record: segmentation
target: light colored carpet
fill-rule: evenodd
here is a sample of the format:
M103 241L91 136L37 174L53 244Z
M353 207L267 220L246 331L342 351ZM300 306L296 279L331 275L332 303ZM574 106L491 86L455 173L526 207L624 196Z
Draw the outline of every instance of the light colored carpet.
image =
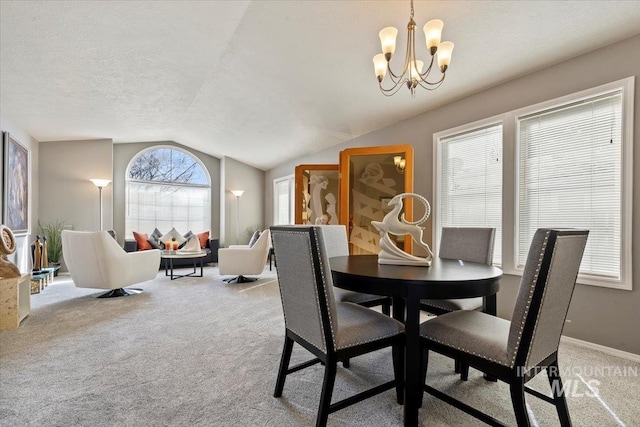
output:
M318 365L288 376L282 399L272 396L285 331L275 273L266 269L259 282L230 285L223 283L216 267L206 267L204 278L186 278L170 281L161 271L155 280L139 285L146 292L127 298L95 299L101 291L76 288L68 276L61 276L42 293L32 296L32 313L17 330L0 333L0 426L314 426L324 368ZM638 364L571 345L561 345L560 365L569 371L562 377L573 391L568 401L574 426L640 425ZM428 382L510 424L515 424L506 384L485 382L478 371L471 370L469 381L463 384L453 372L451 360L434 354L430 359ZM353 359L349 370L339 367L333 401L393 378L389 349ZM393 390L330 415L329 426L402 426L402 407L396 404ZM427 395L420 414L422 425L437 426L484 425L465 414ZM526 396L537 426L558 426L554 407L531 396ZM546 393L550 390L545 375L540 375L529 384ZM308 353L295 345L293 363L309 359ZM612 374L608 367L621 369Z

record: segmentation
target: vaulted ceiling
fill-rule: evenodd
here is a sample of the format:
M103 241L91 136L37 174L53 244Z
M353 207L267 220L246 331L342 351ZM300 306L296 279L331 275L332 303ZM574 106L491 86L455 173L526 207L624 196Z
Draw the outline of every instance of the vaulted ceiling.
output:
M172 140L217 157L228 156L265 170L287 160L325 148L416 115L478 91L640 33L640 1L415 1L417 50L424 61L428 57L421 28L427 21L438 17L445 22L443 39L455 42L453 60L444 85L435 92L418 91L414 100L405 89L389 99L379 92L371 58L380 51L378 31L387 25L399 28L396 69L404 56L410 1L62 1L0 1L0 113L39 141L111 138L116 143ZM602 67L616 66L603 59Z

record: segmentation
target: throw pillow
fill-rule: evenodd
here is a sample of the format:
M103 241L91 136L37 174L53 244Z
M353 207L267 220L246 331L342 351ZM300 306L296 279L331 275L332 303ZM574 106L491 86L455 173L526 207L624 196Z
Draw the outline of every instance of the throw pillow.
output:
M164 249L164 245L159 239L160 236L156 237L153 233L149 238L148 241L151 246L155 249L163 250Z
M133 235L137 243L137 249L138 251L149 250L153 249L149 242L148 241L148 237L146 233L138 233L134 231Z
M259 238L261 234L261 232L259 231L255 231L251 237L249 243L249 247L253 247Z
M164 235L160 237L160 241L164 243L164 242L169 241L174 241L178 242L178 245L180 245L187 241L186 240L179 232L175 230L174 226L169 232Z
M161 233L156 227L150 236L153 237L157 240L161 237L162 237L163 233Z
M207 247L207 242L209 239L210 232L208 231L205 232L197 234L197 236L199 240L201 249L203 249Z

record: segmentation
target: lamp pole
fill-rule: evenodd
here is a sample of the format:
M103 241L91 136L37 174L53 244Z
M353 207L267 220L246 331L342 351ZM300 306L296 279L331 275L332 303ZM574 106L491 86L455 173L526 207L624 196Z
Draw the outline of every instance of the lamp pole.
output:
M100 226L99 230L103 230L103 212L102 195L102 191L104 187L111 183L111 180L103 179L90 179L97 188L98 186L99 192L99 202Z
M245 190L232 190L231 192L236 198L236 222L235 226L236 230L236 244L239 244L239 230L238 226L239 220L239 200L242 195L243 195L244 191Z

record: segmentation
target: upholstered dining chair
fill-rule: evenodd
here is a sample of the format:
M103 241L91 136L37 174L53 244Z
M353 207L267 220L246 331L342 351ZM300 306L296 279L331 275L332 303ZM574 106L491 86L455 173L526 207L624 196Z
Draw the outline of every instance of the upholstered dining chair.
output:
M348 241L345 225L321 225L320 229L323 235L323 239L328 257L349 256ZM367 307L382 306L382 312L387 315L390 315L391 303L391 298L377 295L367 294L337 288L333 288L333 292L337 302L350 302Z
M235 277L224 279L225 283L242 283L255 281L257 279L244 276L251 275L258 275L262 273L266 265L268 255L270 246L270 235L269 230L264 230L260 235L252 246L248 245L233 245L227 248L222 248L218 250L218 264L220 275L234 275Z
M403 403L403 367L402 348L404 341L404 325L392 318L353 303L336 301L333 294L332 278L323 234L318 226L272 226L271 230L273 246L278 263L277 271L285 324L285 340L274 393L274 398L282 395L287 375L320 362L325 365L324 378L317 417L316 426L325 426L331 413L395 387L398 403ZM330 403L337 371L337 362L384 348L392 345L394 380L335 403ZM299 344L316 357L312 360L289 368L290 359L294 342Z
M448 259L454 259L491 265L493 259L495 235L495 228L475 227L442 227L438 257ZM484 303L482 297L461 299L426 299L421 301L421 309L435 315L439 315L458 310L479 310L484 311ZM460 374L461 380L467 381L469 367L455 360L455 372Z
M438 257L448 259L456 259L464 261L491 265L493 257L495 236L495 228L449 227L442 228ZM480 296L476 298L435 300L437 299L429 299L421 301L421 309L433 314L438 315L458 310L478 310L483 308L483 300Z
M143 290L125 287L138 283L154 279L158 273L158 267L160 260L160 250L150 250L127 253L107 231L90 232L82 231L63 230L61 235L64 260L76 287L106 289L111 290L97 298L106 298L133 295L141 292Z
M558 364L558 346L571 300L588 234L588 230L540 229L533 236L521 281L511 322L488 314L475 311L455 311L424 322L420 329L422 338L424 366L423 373L426 377L429 349L452 357L509 384L512 402L518 426L530 426L524 393L527 392L555 405L562 426L570 426L571 422L564 395ZM491 425L505 425L488 415L425 384L424 390L436 397ZM530 388L524 384L545 368L552 391L552 398Z

